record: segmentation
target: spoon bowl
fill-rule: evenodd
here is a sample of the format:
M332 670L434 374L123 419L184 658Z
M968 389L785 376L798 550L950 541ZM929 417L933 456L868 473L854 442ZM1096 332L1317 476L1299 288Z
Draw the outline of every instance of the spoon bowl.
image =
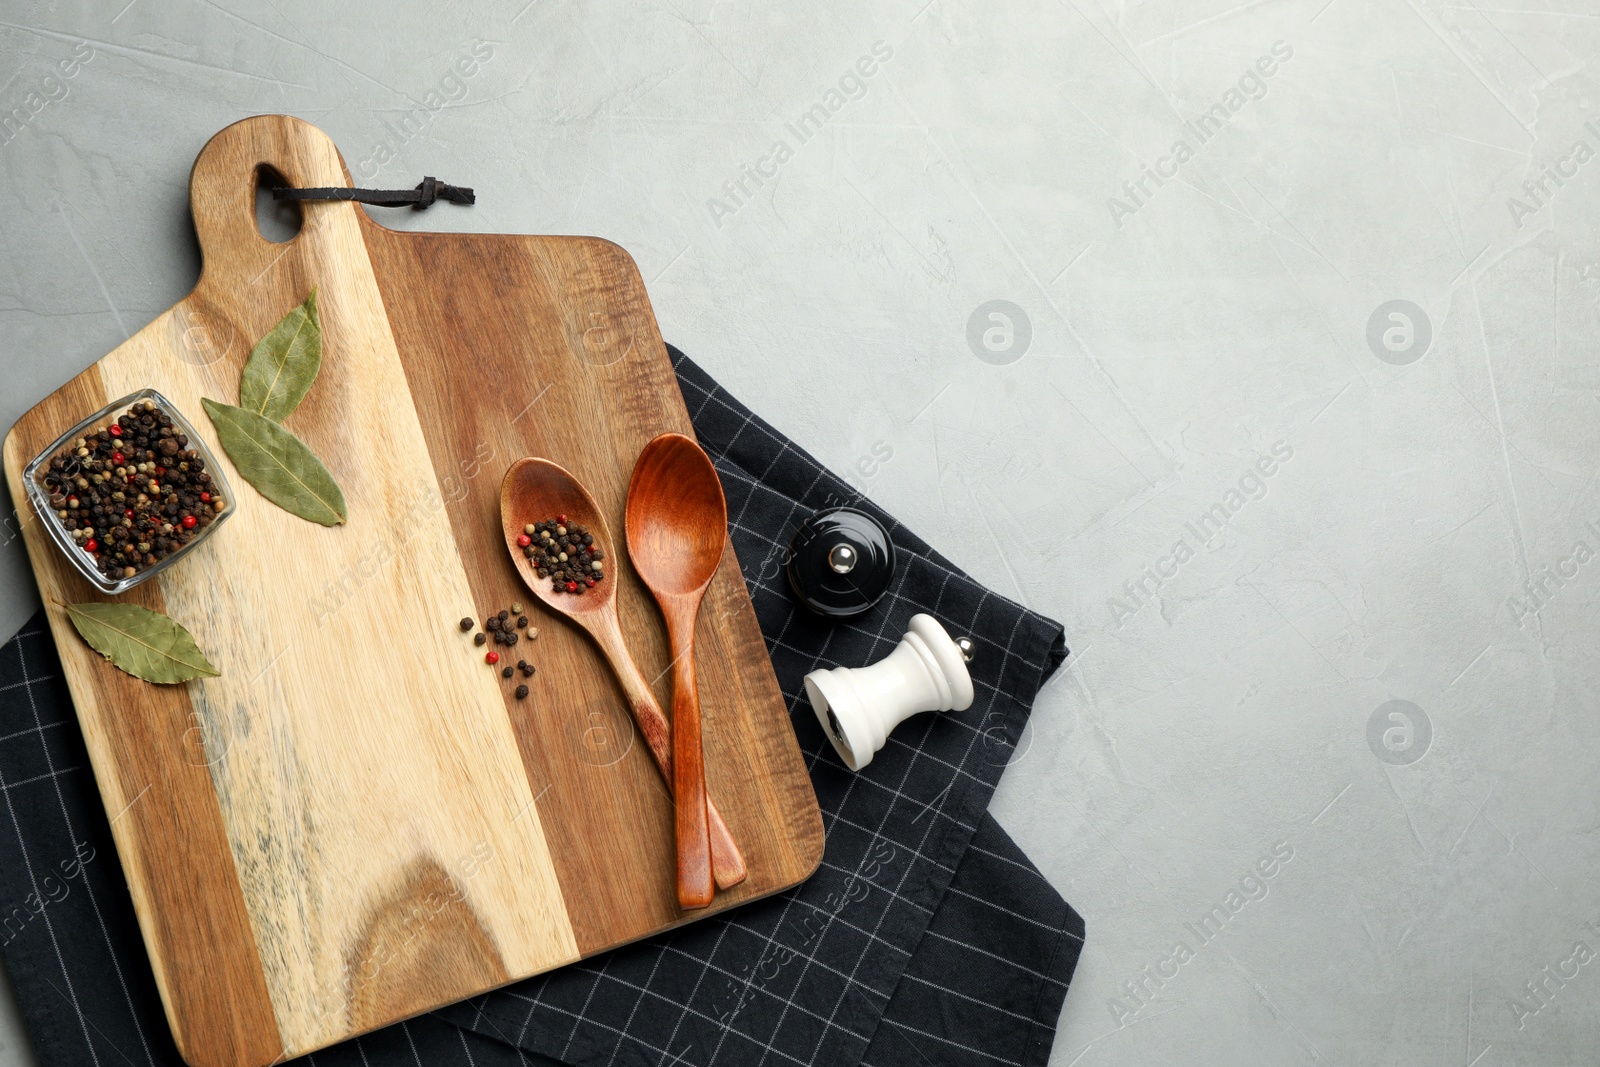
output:
M727 533L726 499L712 462L695 441L685 435L669 433L655 438L640 455L631 480L626 509L626 533L632 565L652 591L659 595L685 596L706 587L720 564Z
M507 546L522 579L532 593L553 610L571 616L587 616L615 609L614 543L602 514L585 487L563 467L542 458L525 458L515 462L504 477L501 495L502 526ZM517 541L527 525L561 516L588 529L603 552L606 577L580 594L557 593L548 577L539 578L534 561L526 556Z

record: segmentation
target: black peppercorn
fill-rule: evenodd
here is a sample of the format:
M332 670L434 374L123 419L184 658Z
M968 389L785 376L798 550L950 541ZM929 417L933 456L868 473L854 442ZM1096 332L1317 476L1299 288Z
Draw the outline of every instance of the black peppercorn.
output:
M529 624L529 620L527 616L520 616L517 621L517 628L526 628Z
M518 686L515 692L518 699L525 699L528 695L529 690L526 684Z
M502 677L507 678L512 678L514 671L513 667L508 665L502 669Z
M486 635L481 631L474 636L474 645L481 646L486 643L487 639Z
M474 621L469 617L465 617L461 619L459 625L462 632L470 632L474 626Z

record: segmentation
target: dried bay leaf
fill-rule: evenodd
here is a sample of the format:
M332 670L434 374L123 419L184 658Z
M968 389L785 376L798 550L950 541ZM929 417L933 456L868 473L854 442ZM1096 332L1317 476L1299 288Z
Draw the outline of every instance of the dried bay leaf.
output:
M208 661L186 629L165 615L133 604L92 602L64 606L69 617L84 640L119 669L137 678L154 683L175 684L202 677L217 677L220 672Z
M240 407L275 422L282 422L299 404L309 390L319 372L322 353L322 337L316 301L317 291L314 287L304 303L290 311L254 348L243 370L240 386Z
M251 411L202 397L203 406L217 430L222 445L242 477L273 503L300 517L327 527L346 522L347 510L342 492L323 464L302 441L274 421Z

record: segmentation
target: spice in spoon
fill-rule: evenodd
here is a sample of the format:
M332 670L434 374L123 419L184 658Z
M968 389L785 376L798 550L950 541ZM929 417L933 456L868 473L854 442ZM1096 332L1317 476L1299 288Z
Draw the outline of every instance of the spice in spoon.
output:
M527 525L519 542L526 538L529 543L521 546L525 556L533 565L539 578L550 578L553 592L581 595L604 579L604 552L589 530L577 523L568 524L563 514L552 519ZM518 618L518 626L525 620Z

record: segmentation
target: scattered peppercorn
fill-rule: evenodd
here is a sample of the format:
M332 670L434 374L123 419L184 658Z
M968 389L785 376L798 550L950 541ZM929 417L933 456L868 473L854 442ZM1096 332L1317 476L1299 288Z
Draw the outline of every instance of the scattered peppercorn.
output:
M74 541L92 558L95 568L110 581L131 578L182 550L227 508L226 502L212 495L213 480L197 450L188 448L188 436L178 432L171 416L152 401L140 401L103 428L79 436L48 462L42 481L52 507ZM157 465L157 454L173 466Z
M524 699L528 696L529 690L527 685L523 684L518 686L515 691L515 694L518 699Z
M528 627L528 618L520 614L523 606L519 603L512 605L511 609L489 614L484 621L484 630L473 635L474 644L480 647L488 643L491 638L496 646L515 646L524 635L530 640L537 637L538 629ZM500 669L502 678L511 679L520 671L524 677L532 677L535 673L535 667L524 659L519 659L514 667L508 664ZM484 660L492 666L499 663L502 654L497 651L487 651ZM460 619L460 626L463 632L470 630L476 622L470 616ZM516 632L519 627L527 629L525 634ZM519 696L526 696L525 687Z

